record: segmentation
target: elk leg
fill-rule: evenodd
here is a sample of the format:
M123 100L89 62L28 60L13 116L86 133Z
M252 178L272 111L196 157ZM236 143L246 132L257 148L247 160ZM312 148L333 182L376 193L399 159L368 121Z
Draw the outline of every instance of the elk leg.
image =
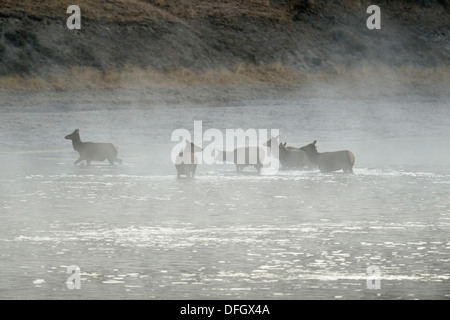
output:
M74 163L75 164L76 164L83 160L80 156Z

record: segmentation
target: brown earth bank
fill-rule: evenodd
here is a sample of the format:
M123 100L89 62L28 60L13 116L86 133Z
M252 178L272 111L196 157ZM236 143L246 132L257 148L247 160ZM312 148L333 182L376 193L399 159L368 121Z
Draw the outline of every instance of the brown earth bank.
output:
M290 92L319 93L323 87L339 92L371 94L396 94L411 93L437 96L448 94L450 40L450 7L447 1L418 0L380 1L376 3L381 9L381 30L369 30L365 25L370 14L365 11L374 2L361 0L326 1L322 0L227 0L218 1L198 0L112 0L104 1L24 0L20 1L2 0L0 6L0 90L9 97L21 91L40 92L95 91L101 89L106 96L111 90L120 89L123 93L141 89L145 93L159 93L163 101L167 90L190 96L192 87L200 88L199 95L207 100L211 98L225 99L230 94L240 98L250 92L242 87L251 88L251 96L284 95ZM68 5L77 4L81 10L81 30L69 30L66 25Z

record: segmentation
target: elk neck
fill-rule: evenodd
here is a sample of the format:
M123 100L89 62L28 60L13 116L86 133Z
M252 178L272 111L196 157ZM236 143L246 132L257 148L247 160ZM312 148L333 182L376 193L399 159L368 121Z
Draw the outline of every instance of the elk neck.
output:
M73 137L72 142L73 148L77 151L79 151L82 147L84 143L81 140L79 135L77 135Z

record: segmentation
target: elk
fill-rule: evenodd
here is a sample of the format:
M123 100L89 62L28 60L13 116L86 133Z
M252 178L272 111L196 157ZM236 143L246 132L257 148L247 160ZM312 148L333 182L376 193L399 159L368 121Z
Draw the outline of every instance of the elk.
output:
M254 166L257 170L260 175L264 164L263 161L265 157L265 153L264 148L260 147L241 147L235 149L232 151L223 152L225 151L218 151L218 154L215 159L223 162L232 160L235 164L237 173L242 172L244 168L250 166Z
M314 142L305 146L299 149L306 152L311 162L317 165L321 172L328 172L337 171L342 169L344 173L353 173L353 166L355 162L355 156L351 151L345 150L331 152L327 152L319 153L316 146L317 140L314 140Z
M198 147L193 143L187 140L186 145L183 151L179 152L175 160L175 165L177 172L177 177L179 178L184 175L188 178L194 178L199 161L195 153L203 151L202 148Z
M273 144L274 148L277 144L279 148L278 156L280 163L283 169L302 169L306 167L310 169L314 168L315 166L309 159L305 151L301 150L297 148L290 146L286 146L287 143L278 143L278 137L273 139L273 137L267 141L264 145L265 145L271 149Z
M122 160L117 157L118 153L118 149L111 143L104 143L82 142L80 138L79 129L75 129L73 133L65 136L65 139L72 140L72 144L74 149L79 153L79 157L74 164L76 164L84 160L90 165L92 161L105 161L106 159L109 161L110 165L114 165L115 162L122 163Z

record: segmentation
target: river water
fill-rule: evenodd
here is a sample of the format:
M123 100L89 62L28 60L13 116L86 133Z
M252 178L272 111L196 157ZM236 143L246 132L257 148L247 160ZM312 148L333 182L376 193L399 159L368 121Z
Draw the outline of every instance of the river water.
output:
M184 108L180 106L110 106L103 104L30 106L13 106L0 109L0 298L5 299L450 299L450 108L448 101L421 97L399 97L384 100L306 99L302 101L251 101L233 105ZM183 128L193 131L194 121L203 121L203 129L278 129L282 141L294 146L304 145L317 139L319 152L348 149L357 156L353 175L309 171L264 169L261 176L251 167L238 176L232 164L199 165L195 180L178 179L169 155L176 142L170 141L173 130ZM77 128L83 141L112 142L119 146L119 156L125 163L114 166L98 162L90 166L73 164L78 156L65 136ZM69 280L68 266L79 266L79 280ZM79 283L79 288L70 289L71 283Z

